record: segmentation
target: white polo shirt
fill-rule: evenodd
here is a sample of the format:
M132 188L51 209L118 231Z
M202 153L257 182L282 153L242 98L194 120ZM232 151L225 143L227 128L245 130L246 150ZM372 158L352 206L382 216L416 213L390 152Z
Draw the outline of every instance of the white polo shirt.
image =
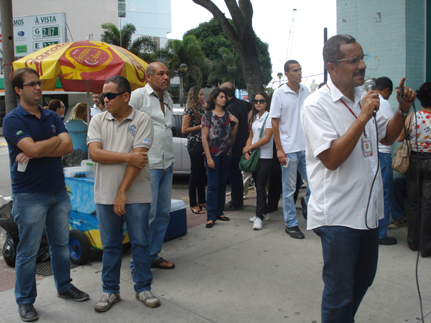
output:
M132 153L134 148L146 148L150 149L153 141L153 128L150 117L143 112L132 109L131 114L120 122L112 116L112 114L106 111L95 115L90 122L88 132L87 145L93 142L101 142L104 150L122 153ZM95 162L95 169L94 200L96 204L103 204L110 205L114 204L118 190L124 178L125 173L128 166L127 162L116 164L103 164ZM126 204L147 203L152 203L150 180L150 169L147 164L139 173L127 192Z
M394 112L388 100L384 99L379 93L380 103L380 104L378 112L382 114L391 120L394 116ZM392 151L392 146L390 145L384 145L379 142L378 144L379 146L379 152L384 153L391 153Z
M318 157L320 153L330 148L331 144L346 133L356 118L341 101L342 99L358 117L361 111L360 106L362 91L359 87L355 88L354 102L351 101L336 88L331 79L328 79L327 85L318 90L305 101L301 111L302 124L304 129L306 144L306 167L311 194L308 206L308 212L307 229L313 229L322 226L343 226L355 229L366 230L365 217L366 210L374 175L377 169L378 161L376 133L375 123L373 117L366 125L365 130L371 141L373 156L365 157L362 148L361 138L349 157L336 170L332 171L326 168ZM380 170L373 188L367 216L367 223L370 228L377 228L379 219L383 218L383 188ZM389 118L378 112L377 117L379 140L385 137Z
M266 129L271 129L272 127L271 119L269 116L269 112L265 111L261 118L259 118L259 114L257 114L255 119L252 124L252 130L253 134L252 143L253 144L260 140L261 138L259 138L261 130L266 118L267 118L262 135L262 138L265 136ZM264 159L273 159L273 136L271 136L270 142L260 147L260 154L259 158Z
M172 127L173 125L173 102L167 91L164 92L162 100L165 104L165 113L163 114L157 95L149 84L146 84L146 86L133 91L131 97L129 104L136 109L147 113L151 118L154 128L154 141L148 153L149 163L151 169L165 169L172 165L174 160L173 149Z
M297 94L288 87L287 82L274 92L271 103L270 118L280 118L279 125L279 132L282 148L285 154L292 153L305 150L305 140L300 118L300 109L304 101L310 94L309 89L299 84L300 88L298 94Z

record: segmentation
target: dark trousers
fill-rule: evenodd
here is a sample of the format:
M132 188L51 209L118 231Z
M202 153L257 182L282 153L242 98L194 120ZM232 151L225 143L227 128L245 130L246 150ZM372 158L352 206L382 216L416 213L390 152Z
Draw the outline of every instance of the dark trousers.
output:
M272 161L268 187L268 210L274 211L278 209L278 205L280 197L282 190L281 171L280 164L277 157L276 148L275 150L275 143L273 146L273 157Z
M422 155L412 154L410 160L410 164L407 174L408 210L407 211L408 231L407 242L412 250L420 250L423 257L431 255L431 154L424 154Z
M191 170L189 180L189 199L190 207L195 207L199 204L203 204L206 202L205 193L206 174L205 163L205 157L204 157L202 144L192 144L188 146L188 152L190 157L191 165Z
M257 197L256 204L256 216L263 220L263 214L268 214L266 199L267 199L266 192L266 185L269 173L271 172L272 159L259 159L259 167L257 171L253 174L253 178L254 178Z
M244 191L242 175L241 171L239 168L239 164L242 154L232 154L232 157L229 169L228 177L231 187L231 199L230 204L235 207L239 207L243 206L243 191Z

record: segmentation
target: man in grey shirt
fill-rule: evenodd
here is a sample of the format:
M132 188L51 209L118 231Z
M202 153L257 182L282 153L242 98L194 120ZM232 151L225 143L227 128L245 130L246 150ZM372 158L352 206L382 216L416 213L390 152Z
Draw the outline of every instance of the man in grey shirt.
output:
M124 238L123 222L126 221L131 246L132 254L136 264L136 268L133 273L134 288L136 293L136 299L143 302L147 307L156 307L160 305L159 299L151 294L152 275L150 267L149 222L149 213L151 200L150 179L150 169L146 167L147 160L146 155L152 144L153 138L153 128L148 115L129 106L131 91L130 85L126 78L119 76L113 76L106 81L103 88L103 93L107 111L94 116L89 126L87 142L92 159L95 163L95 196L96 210L100 228L100 235L104 251L102 275L103 287L102 297L93 309L98 312L104 312L110 309L112 305L120 300L119 288L122 253L122 242Z

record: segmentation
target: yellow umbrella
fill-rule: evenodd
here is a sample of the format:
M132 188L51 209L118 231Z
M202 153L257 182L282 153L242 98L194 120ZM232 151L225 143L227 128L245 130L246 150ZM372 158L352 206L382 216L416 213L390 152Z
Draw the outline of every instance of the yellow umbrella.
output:
M122 75L128 79L133 90L137 88L145 86L145 70L148 64L138 57L123 48L105 43L94 41L80 41L56 44L42 49L13 62L13 69L18 69L24 67L30 67L38 72L43 83L43 90L55 90L55 84L59 77L65 91L92 92L101 92L104 84L105 80L114 75Z

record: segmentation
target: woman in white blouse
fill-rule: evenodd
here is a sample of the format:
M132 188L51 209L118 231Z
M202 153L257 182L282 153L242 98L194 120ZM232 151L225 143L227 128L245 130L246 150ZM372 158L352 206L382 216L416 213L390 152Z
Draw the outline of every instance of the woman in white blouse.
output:
M249 154L253 149L260 149L259 164L259 168L253 175L255 183L257 198L256 211L256 215L249 220L253 223L253 229L258 230L262 229L263 220L269 220L269 217L267 213L266 190L266 184L271 169L273 154L273 134L271 120L269 113L270 104L268 95L264 92L258 92L255 96L253 102L253 115L250 121L249 137L247 141L246 145L243 149L243 153L248 160Z

